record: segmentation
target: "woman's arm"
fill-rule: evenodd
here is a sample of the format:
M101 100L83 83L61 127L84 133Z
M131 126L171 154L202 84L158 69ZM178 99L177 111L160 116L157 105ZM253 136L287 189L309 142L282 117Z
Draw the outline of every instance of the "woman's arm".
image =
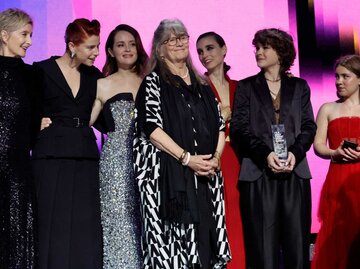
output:
M168 134L158 127L150 135L150 141L160 150L170 155L179 161L185 149L181 148ZM215 162L211 161L212 154L205 155L191 155L187 165L193 170L194 170L196 175L207 176L213 173L214 167L214 163ZM184 164L187 158L186 156L182 162ZM216 165L217 167L217 162Z
M230 136L231 140L235 147L240 152L242 156L250 158L256 163L260 165L263 165L267 163L267 158L272 151L264 142L251 132L251 125L255 124L250 122L250 111L253 105L250 100L250 92L252 89L251 81L239 81L238 86L235 93L234 102L231 121L230 126ZM256 123L257 124L263 124L261 123Z
M318 156L325 159L330 159L333 154L334 154L335 150L330 149L327 144L327 137L328 127L329 117L328 115L330 111L331 105L329 104L326 104L322 105L318 113L316 121L317 125L317 129L314 141L314 150L317 156Z
M96 98L93 104L89 125L90 126L92 126L95 122L99 115L101 110L102 110L102 103L100 99Z
M300 162L306 155L306 153L310 148L313 143L316 132L317 127L314 118L311 101L310 100L310 89L307 83L305 81L299 82L301 81L295 83L300 83L302 84L297 86L302 87L301 104L301 110L300 108L301 116L301 122L300 133L296 137L295 142L289 146L289 152L292 152L295 158L296 162Z
M330 149L327 144L328 123L329 123L330 114L334 109L335 104L331 103L327 103L322 106L319 111L317 118L317 123L318 127L315 138L314 143L314 148L316 155L322 158L326 159L330 159L333 161L360 161L360 149L358 146L356 150L349 148L342 148L343 142L341 142L339 146L335 149Z
M89 126L92 126L98 117L103 106L102 97L104 90L103 79L99 79L97 82L97 95L92 108L91 115L90 119Z
M221 165L221 164L220 160L225 146L225 133L224 131L220 131L217 145L216 150L212 157L211 161L213 162L214 167L214 171L220 169Z

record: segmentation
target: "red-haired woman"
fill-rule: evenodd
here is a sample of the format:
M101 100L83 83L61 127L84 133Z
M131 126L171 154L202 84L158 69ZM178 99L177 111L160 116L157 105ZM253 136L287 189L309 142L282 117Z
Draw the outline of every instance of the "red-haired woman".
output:
M91 111L96 95L97 80L101 75L100 71L92 66L99 53L99 39L100 25L97 20L77 19L68 25L65 34L66 50L63 56L51 58L34 64L39 73L43 97L42 102L43 117L51 118L51 125L40 132L33 152L35 180L38 204L39 222L39 261L41 269L65 269L69 268L86 269L102 268L102 245L99 196L98 165L99 155L95 135L89 125Z

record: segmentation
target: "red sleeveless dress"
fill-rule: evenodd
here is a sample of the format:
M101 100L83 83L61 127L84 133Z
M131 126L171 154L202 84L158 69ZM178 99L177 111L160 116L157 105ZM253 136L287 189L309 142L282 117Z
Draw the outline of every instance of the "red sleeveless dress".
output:
M330 163L329 170L322 189L318 213L321 225L317 238L314 258L312 262L312 269L351 269L360 268L360 162L354 163ZM336 149L344 139L355 141L360 144L360 117L341 117L330 121L328 127L328 135L329 145L331 149Z
M240 165L233 149L230 145L230 141L226 141L224 149L221 159L221 168L224 179L225 207L225 218L232 258L231 262L227 264L227 269L245 269L245 256L243 240L243 234L240 207L240 194L238 188L238 178L240 171ZM232 110L233 101L237 85L237 81L233 80L226 76L226 78L229 84L230 96L230 105ZM220 97L214 85L209 81L210 85L219 102L221 102ZM225 134L227 138L229 135L229 122L226 122Z

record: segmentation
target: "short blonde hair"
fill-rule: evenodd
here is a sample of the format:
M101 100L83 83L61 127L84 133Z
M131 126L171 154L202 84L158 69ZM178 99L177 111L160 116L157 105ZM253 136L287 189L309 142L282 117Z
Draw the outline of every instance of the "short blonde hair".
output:
M33 25L33 21L31 17L25 12L19 9L14 8L10 8L0 12L0 32L4 30L5 31L9 33L13 32L26 25L29 24ZM0 44L1 46L3 42L0 38Z

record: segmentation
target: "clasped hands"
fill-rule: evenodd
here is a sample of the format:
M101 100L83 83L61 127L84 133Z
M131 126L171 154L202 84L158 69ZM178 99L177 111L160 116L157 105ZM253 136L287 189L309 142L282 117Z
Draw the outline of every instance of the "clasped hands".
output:
M294 168L296 163L296 159L293 153L292 152L288 152L288 156L287 160L280 160L275 153L276 152L272 152L268 155L267 159L267 163L272 172L276 174L279 173L290 173L292 172Z
M216 174L216 170L217 170L219 164L217 159L211 154L207 154L205 155L191 155L190 160L188 166L194 171L195 175L201 176L205 176L209 177Z

